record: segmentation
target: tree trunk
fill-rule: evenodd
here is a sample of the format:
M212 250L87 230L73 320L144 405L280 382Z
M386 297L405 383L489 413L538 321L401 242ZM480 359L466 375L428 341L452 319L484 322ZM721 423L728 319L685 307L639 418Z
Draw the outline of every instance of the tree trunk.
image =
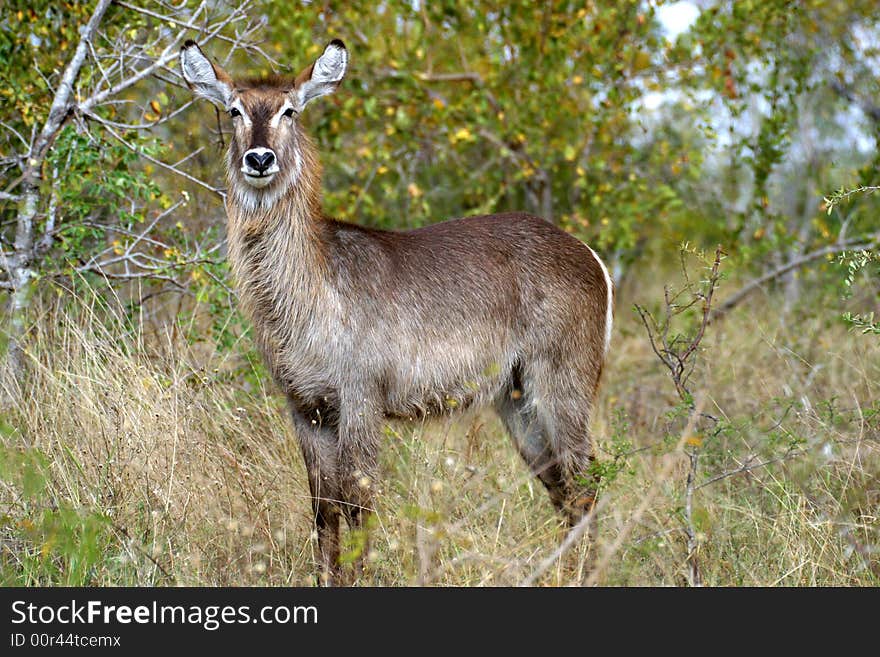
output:
M50 148L73 108L72 100L74 85L84 64L92 38L112 0L99 0L87 25L80 30L81 38L76 50L64 71L46 120L38 136L32 143L23 168L22 191L16 223L16 233L13 254L6 258L5 266L12 286L10 309L11 320L7 356L7 370L15 379L20 379L24 369L23 349L22 342L25 330L26 318L33 292L36 262L35 237L37 215L41 200L42 170Z
M7 356L7 364L11 374L17 378L22 374L24 366L22 346L21 342L24 334L26 316L33 290L34 272L31 267L34 241L34 227L39 196L39 170L33 171L29 161L23 184L24 190L19 207L13 256L8 259L9 277L13 287L10 303L10 331Z

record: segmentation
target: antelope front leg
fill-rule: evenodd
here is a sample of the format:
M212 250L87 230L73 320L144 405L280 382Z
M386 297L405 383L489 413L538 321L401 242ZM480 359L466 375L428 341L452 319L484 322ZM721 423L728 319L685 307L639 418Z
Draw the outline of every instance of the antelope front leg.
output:
M376 402L367 395L352 395L354 401L342 407L336 458L339 475L342 510L352 533L352 538L358 541L351 547L358 552L354 560L355 578L363 574L366 556L369 550L368 521L373 509L372 501L377 482L378 469L377 456L383 417Z
M314 524L318 539L319 558L319 584L332 585L338 576L340 550L339 545L339 479L336 461L336 450L337 430L335 426L325 428L316 420L310 420L292 408L293 423L302 452L307 472L313 513Z

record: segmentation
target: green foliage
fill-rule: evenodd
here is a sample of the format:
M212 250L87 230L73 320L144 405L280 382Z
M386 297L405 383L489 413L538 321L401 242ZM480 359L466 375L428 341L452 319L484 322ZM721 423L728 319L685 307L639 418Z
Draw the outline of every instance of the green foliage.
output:
M878 28L873 2L813 1L801 3L779 2L720 2L707 5L690 31L681 36L670 52L671 62L682 67L681 87L695 95L703 111L695 114L698 122L708 109L714 116L712 123L722 134L709 134L707 158L715 165L703 169L702 194L691 198L697 209L694 218L709 217L727 227L726 235L717 238L735 259L745 264L777 257L779 253L823 243L844 230L851 236L870 229L870 217L847 215L822 216L818 198L821 189L876 169L876 153L863 153L852 144L855 125L848 110L850 89L859 89L876 98L876 79L870 70L871 47L861 51L859 34ZM876 136L877 125L865 123L859 127L864 134ZM691 223L692 236L705 231ZM835 91L829 79L840 85Z
M116 542L109 519L101 513L75 507L69 501L56 499L51 490L50 460L37 448L20 448L10 444L9 438L14 433L7 427L0 427L4 436L0 449L0 482L17 492L16 503L24 513L4 514L0 519L0 528L7 546L14 546L13 550L0 552L0 583L5 586L42 585L85 586L93 583L96 570L107 566L107 556Z
M43 71L62 70L76 46L79 26L87 21L92 10L91 3L81 2L67 2L10 0L4 3L4 18L0 32L0 60L5 63L0 69L0 92L4 105L4 119L8 117L21 134L29 134L31 128L44 118L48 110L45 100L48 91L47 80L35 72L37 67Z
M598 447L599 457L591 464L590 471L581 483L589 485L598 480L600 492L609 488L621 473L633 474L628 458L633 454L633 444L631 434L631 426L624 409L617 409L612 421L612 430L610 440L599 440Z
M60 253L53 253L56 268L64 272L87 260L110 239L114 252L121 253L132 238L119 238L119 232L108 232L107 227L120 228L127 231L135 231L146 219L150 206L170 205L168 198L138 164L140 154L116 142L98 142L69 125L59 136L48 158L47 167L53 172L50 183L56 203L62 216L56 238ZM141 152L155 154L159 151L156 140L145 134L134 133L129 137L140 145ZM50 264L47 274L55 273Z
M873 273L880 278L880 254L870 251L844 252L839 258L838 262L846 267L844 283L846 289L845 296L852 296L852 289L860 272L868 273L871 269L871 265L876 263ZM855 330L863 334L869 334L880 335L880 321L874 320L875 312L871 311L864 313L853 313L848 311L843 314L843 319Z
M174 142L160 123L178 103L166 81L147 77L121 92L109 91L106 99L85 109L72 103L83 103L99 87L107 89L137 74L168 45L164 24L142 13L114 5L105 13L73 85L74 93L61 130L52 134L45 155L31 159L32 139L43 128L65 71L81 39L80 29L90 19L95 3L23 3L13 0L0 27L0 58L6 64L0 74L0 98L5 96L0 137L0 189L10 196L0 201L0 246L5 254L14 249L16 262L25 262L36 280L62 283L54 290L73 290L82 285L105 289L135 313L143 300L167 294L170 288L183 293L209 282L217 287L207 295L218 299L229 291L217 261L204 255L207 232L203 220L195 227L179 209L186 206L188 191L161 173L161 161L173 159ZM22 204L15 201L32 177L25 175L27 162L41 163L34 227L21 231ZM185 18L199 3L175 6L178 18ZM124 61L109 65L117 50L125 50ZM222 4L210 12L221 16L232 9ZM218 343L230 344L229 336L220 333ZM214 229L214 241L222 239ZM18 236L30 233L24 242Z
M847 271L844 280L844 284L847 288L848 294L851 294L851 289L859 272L868 267L872 262L876 262L880 263L880 255L870 251L858 251L856 252L844 252L839 257L839 263L846 266Z
M853 288L859 275L863 273L870 276L873 264L878 263L873 272L875 276L880 277L880 255L875 251L861 250L841 253L838 258L838 264L844 266L846 270L843 282L845 288L844 297L849 298L853 296ZM843 313L843 319L854 329L863 334L869 334L880 335L880 322L874 320L875 311L864 313L853 313L848 311ZM862 186L857 188L848 190L842 187L825 200L829 215L837 206L851 198L871 194L879 188L875 186Z
M266 5L270 38L281 61L302 68L319 52L319 45L333 35L347 37L352 53L352 70L329 110L312 109L309 117L325 155L328 209L337 216L387 228L415 226L453 216L524 208L553 219L577 235L613 248L633 248L646 222L683 210L677 193L661 173L671 159L678 174L699 158L684 152L691 144L666 142L659 150L645 146L635 105L647 90L661 89L667 77L660 55L663 44L652 10L628 1L593 6L574 1L528 6L491 2L417 5L399 2L344 7L310 6L293 15L275 3Z
M880 335L880 322L874 320L874 312L872 311L866 314L853 314L849 312L844 313L843 318L849 324L856 330L863 334L869 334Z

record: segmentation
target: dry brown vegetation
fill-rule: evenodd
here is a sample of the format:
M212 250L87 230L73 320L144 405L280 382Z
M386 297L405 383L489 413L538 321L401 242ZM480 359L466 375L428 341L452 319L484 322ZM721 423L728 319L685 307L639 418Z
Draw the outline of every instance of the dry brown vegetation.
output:
M316 554L306 477L281 399L247 358L246 342L224 352L185 340L187 327L173 331L124 321L111 304L60 297L43 303L28 338L30 376L24 388L5 383L4 477L0 497L5 516L0 535L0 563L5 584L78 583L108 585L312 585ZM878 551L880 346L875 338L850 333L825 312L804 312L781 321L771 297L758 299L709 327L695 381L705 409L729 424L715 444L702 446L700 480L768 460L780 460L721 479L695 491L695 517L703 582L709 585L877 585L880 568ZM417 427L391 426L382 459L383 479L368 556L369 570L361 585L514 585L528 580L566 535L540 484L532 480L493 416L472 415ZM651 351L631 301L663 297L658 289L623 289L618 302L615 335L593 430L603 444L602 461L623 466L607 482L601 501L597 545L583 539L535 580L539 584L677 585L688 583L681 505L687 466L680 440L685 418L674 417L675 391ZM22 449L44 455L45 485L35 493L10 470ZM349 554L359 551L361 537L349 537Z

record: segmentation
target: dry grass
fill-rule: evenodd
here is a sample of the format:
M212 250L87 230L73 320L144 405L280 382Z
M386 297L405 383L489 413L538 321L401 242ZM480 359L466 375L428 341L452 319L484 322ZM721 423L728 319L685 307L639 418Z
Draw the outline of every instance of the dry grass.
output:
M92 301L54 305L35 321L29 341L31 375L24 387L5 383L5 453L34 449L47 457L45 491L32 497L8 471L0 492L5 521L0 531L0 567L6 584L77 583L108 585L311 585L315 554L305 473L280 400L236 350L223 353L164 334L149 338ZM709 330L700 378L707 407L730 424L718 444L704 446L702 478L731 469L752 453L764 458L786 453L772 441L797 441L797 456L700 488L696 497L702 576L708 585L875 585L880 583L880 555L878 551L880 347L876 339L854 335L820 317L800 317L793 331L773 318L768 305L735 314ZM416 427L389 427L382 457L383 477L364 584L511 585L523 582L566 535L539 484L532 480L492 416L472 415L448 422ZM609 479L603 495L595 554L608 565L594 579L608 585L678 585L686 583L685 550L680 511L686 461L676 449L683 419L667 419L675 397L625 300L618 305L618 326L594 428L608 452L628 445L621 472ZM98 518L97 556L77 571L69 561L84 558L58 532L84 533L77 523L39 525L47 510L70 509L80 517ZM585 538L537 580L542 585L574 585L587 579L590 547Z

